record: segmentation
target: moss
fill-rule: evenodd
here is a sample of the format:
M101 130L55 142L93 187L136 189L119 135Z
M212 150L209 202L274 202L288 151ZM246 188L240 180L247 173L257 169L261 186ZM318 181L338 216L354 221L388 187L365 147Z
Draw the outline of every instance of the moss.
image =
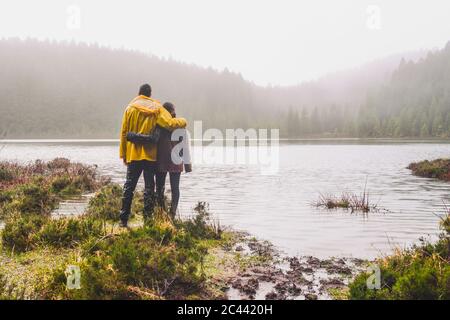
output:
M348 300L349 298L349 289L347 288L330 288L328 291L332 299L337 300Z

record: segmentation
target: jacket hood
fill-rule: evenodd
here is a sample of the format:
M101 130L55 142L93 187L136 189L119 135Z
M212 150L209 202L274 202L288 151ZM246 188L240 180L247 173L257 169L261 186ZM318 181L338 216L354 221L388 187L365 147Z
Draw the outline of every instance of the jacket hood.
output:
M154 99L144 96L140 95L132 100L127 107L136 109L140 112L144 113L148 115L155 115L159 113L160 112L161 104L158 100Z

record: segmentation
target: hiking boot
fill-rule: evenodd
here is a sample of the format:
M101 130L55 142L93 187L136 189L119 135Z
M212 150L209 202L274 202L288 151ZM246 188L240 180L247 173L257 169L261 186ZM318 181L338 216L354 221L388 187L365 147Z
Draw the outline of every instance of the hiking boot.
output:
M155 198L155 194L154 190L150 189L144 189L144 208L143 212L144 220L148 220L152 217L155 205L156 200Z
M120 227L124 228L128 228L128 224L126 220L121 220L119 224Z

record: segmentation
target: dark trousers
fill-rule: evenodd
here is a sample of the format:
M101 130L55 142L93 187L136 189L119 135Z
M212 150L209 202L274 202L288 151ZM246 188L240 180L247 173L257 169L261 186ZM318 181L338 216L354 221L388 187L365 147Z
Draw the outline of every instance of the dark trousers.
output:
M128 164L126 179L123 190L122 207L120 215L120 219L123 221L127 221L130 215L132 202L135 189L142 172L144 173L144 181L145 185L144 194L144 218L150 217L153 212L155 204L155 184L156 162L144 160L139 161L133 161Z
M171 201L170 216L175 217L179 201L180 195L180 188L179 188L181 173L179 172L170 172L169 175L171 190ZM164 200L165 184L167 172L157 172L156 175L156 190L158 205L166 209Z

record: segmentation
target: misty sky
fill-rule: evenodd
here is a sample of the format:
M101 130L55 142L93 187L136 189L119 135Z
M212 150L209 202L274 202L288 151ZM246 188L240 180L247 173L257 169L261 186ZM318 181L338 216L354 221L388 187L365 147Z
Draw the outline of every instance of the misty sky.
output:
M417 49L442 48L450 38L450 1L446 0L394 0L379 1L353 0L306 1L294 0L221 0L166 0L162 1L136 0L118 1L68 0L0 0L0 37L31 37L35 38L95 42L108 46L135 49L178 60L219 69L227 68L242 73L245 78L259 84L274 84L287 85L313 79L327 73L355 66L390 54Z

